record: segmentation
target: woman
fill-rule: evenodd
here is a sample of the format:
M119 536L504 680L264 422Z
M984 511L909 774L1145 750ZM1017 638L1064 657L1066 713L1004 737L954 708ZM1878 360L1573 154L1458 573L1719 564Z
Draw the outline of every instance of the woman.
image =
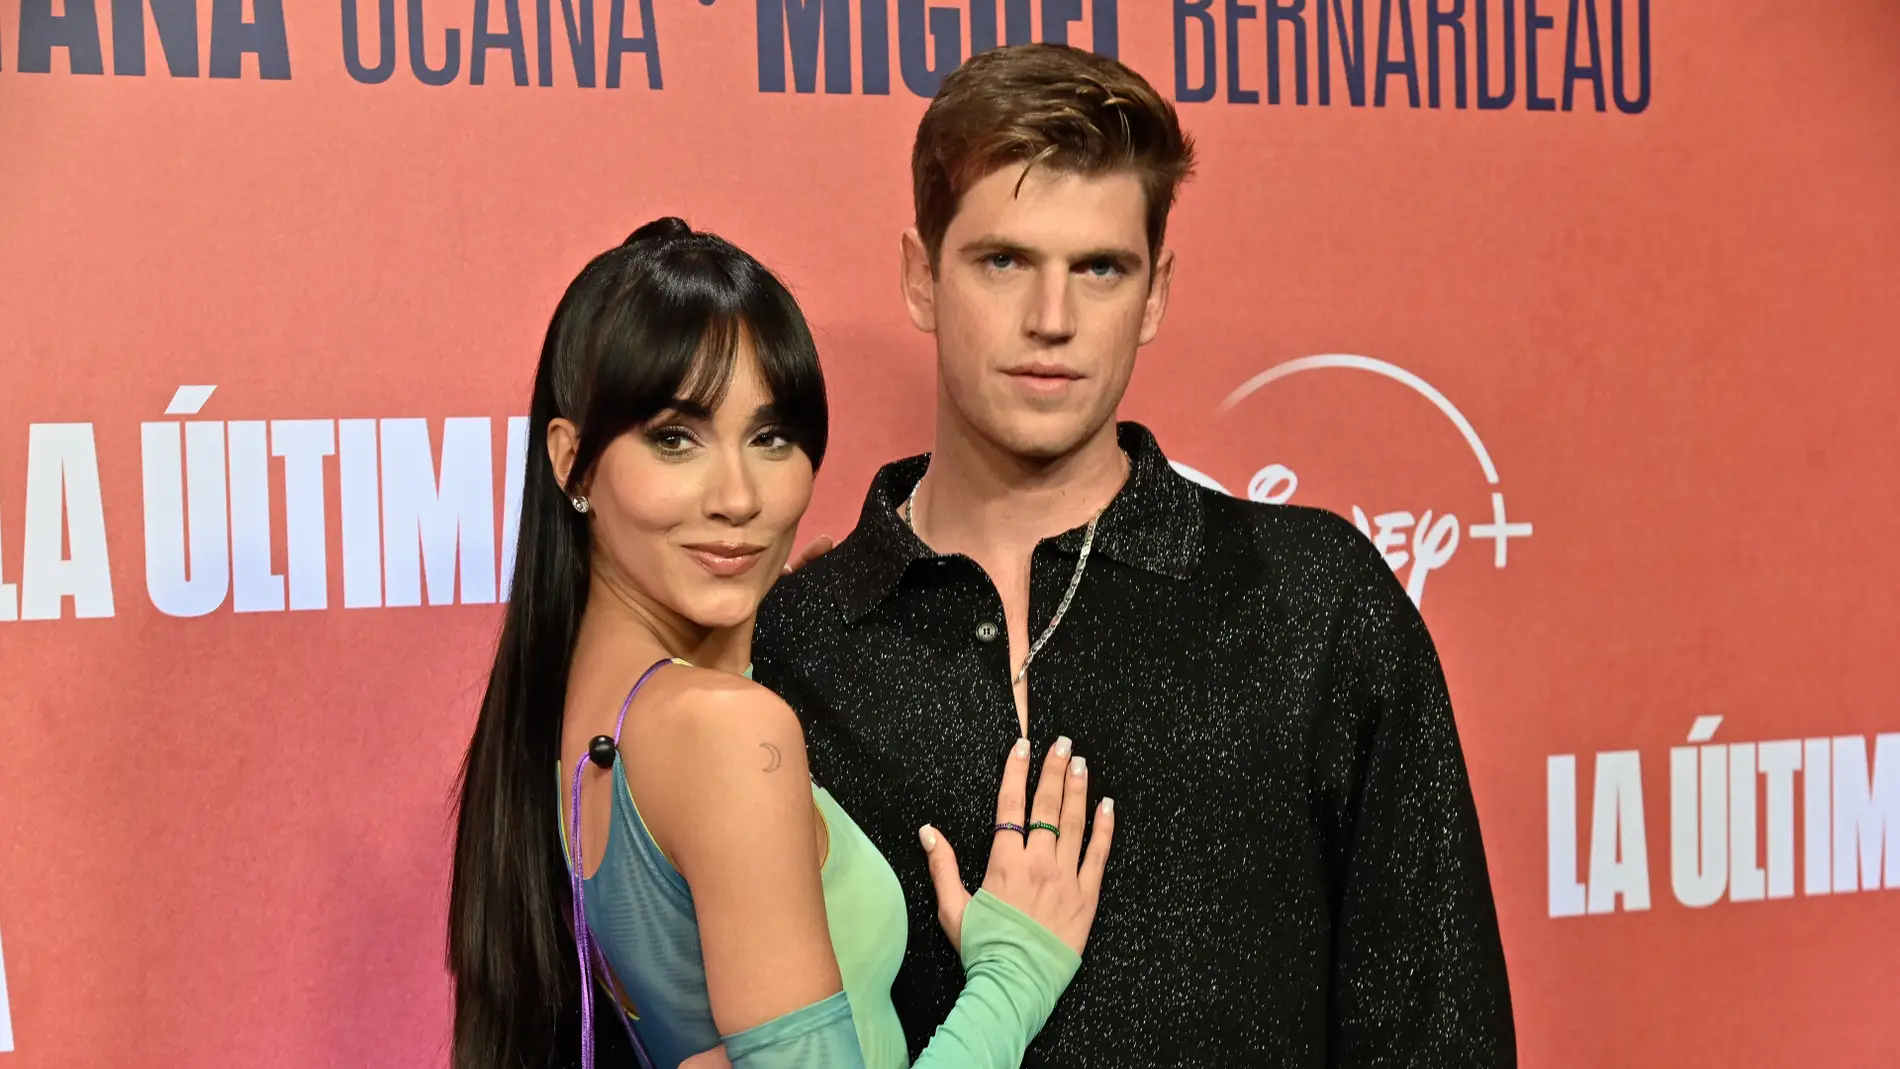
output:
M739 1068L905 1066L908 1052L889 994L907 939L903 895L887 863L824 790L809 781L800 725L783 701L746 679L754 611L786 561L826 443L826 402L815 349L796 303L776 278L741 250L670 217L649 224L589 264L564 294L549 327L534 386L515 571L497 655L464 768L450 911L450 963L456 987L453 1063L456 1069L500 1069L593 1060L592 1003L596 989L633 1013L631 1032L651 1063L669 1069L693 1057ZM917 1065L961 1069L1014 1067L1074 972L1091 925L1114 822L1105 802L1083 859L1087 791L1084 764L1054 744L1026 813L1027 741L1007 756L985 886L972 898L961 885L951 847L927 826L919 832L937 882L940 919L966 964L966 990Z

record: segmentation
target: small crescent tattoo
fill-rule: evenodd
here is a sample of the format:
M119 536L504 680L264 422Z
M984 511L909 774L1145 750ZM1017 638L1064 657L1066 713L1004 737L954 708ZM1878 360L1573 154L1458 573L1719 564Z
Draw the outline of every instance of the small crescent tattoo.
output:
M769 763L763 771L768 773L774 771L780 766L782 759L781 753L778 747L768 742L763 742L759 744L769 752Z

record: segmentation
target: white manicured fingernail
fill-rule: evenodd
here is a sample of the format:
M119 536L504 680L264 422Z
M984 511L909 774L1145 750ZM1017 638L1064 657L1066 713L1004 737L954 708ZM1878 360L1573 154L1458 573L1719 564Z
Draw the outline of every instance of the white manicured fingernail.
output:
M1031 747L1029 740L1025 738L1021 738L1016 743L1012 751L1013 756L1019 758L1025 758L1029 756Z
M1111 815L1114 811L1114 802L1112 798L1104 798L1100 804L1100 813L1104 815Z
M1056 757L1068 757L1072 748L1072 742L1066 735L1058 738L1052 748Z
M1074 777L1081 777L1086 775L1086 768L1085 759L1080 756L1076 756L1071 759L1070 766L1070 774Z
M935 832L928 824L920 828L918 833L923 849L927 852L933 851L937 843L937 837Z

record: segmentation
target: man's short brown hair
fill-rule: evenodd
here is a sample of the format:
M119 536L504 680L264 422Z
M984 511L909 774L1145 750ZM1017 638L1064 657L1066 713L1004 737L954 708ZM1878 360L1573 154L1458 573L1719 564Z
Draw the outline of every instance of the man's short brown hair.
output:
M945 79L919 125L912 156L915 222L934 269L947 230L967 189L1000 168L1014 164L1091 177L1128 172L1140 179L1145 195L1146 229L1151 259L1159 254L1177 187L1193 171L1193 139L1182 131L1174 108L1142 77L1118 61L1066 45L1028 44L996 49L975 56Z

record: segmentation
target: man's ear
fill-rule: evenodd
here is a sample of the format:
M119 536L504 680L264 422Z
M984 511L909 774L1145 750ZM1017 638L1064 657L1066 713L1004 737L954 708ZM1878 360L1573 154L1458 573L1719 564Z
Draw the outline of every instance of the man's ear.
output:
M911 320L916 328L927 333L934 333L937 324L934 303L936 278L927 249L917 229L912 226L904 231L901 238L901 284L906 305Z
M1167 307L1175 263L1175 255L1172 249L1163 248L1155 263L1149 291L1145 302L1139 338L1139 345L1146 345L1157 336Z

